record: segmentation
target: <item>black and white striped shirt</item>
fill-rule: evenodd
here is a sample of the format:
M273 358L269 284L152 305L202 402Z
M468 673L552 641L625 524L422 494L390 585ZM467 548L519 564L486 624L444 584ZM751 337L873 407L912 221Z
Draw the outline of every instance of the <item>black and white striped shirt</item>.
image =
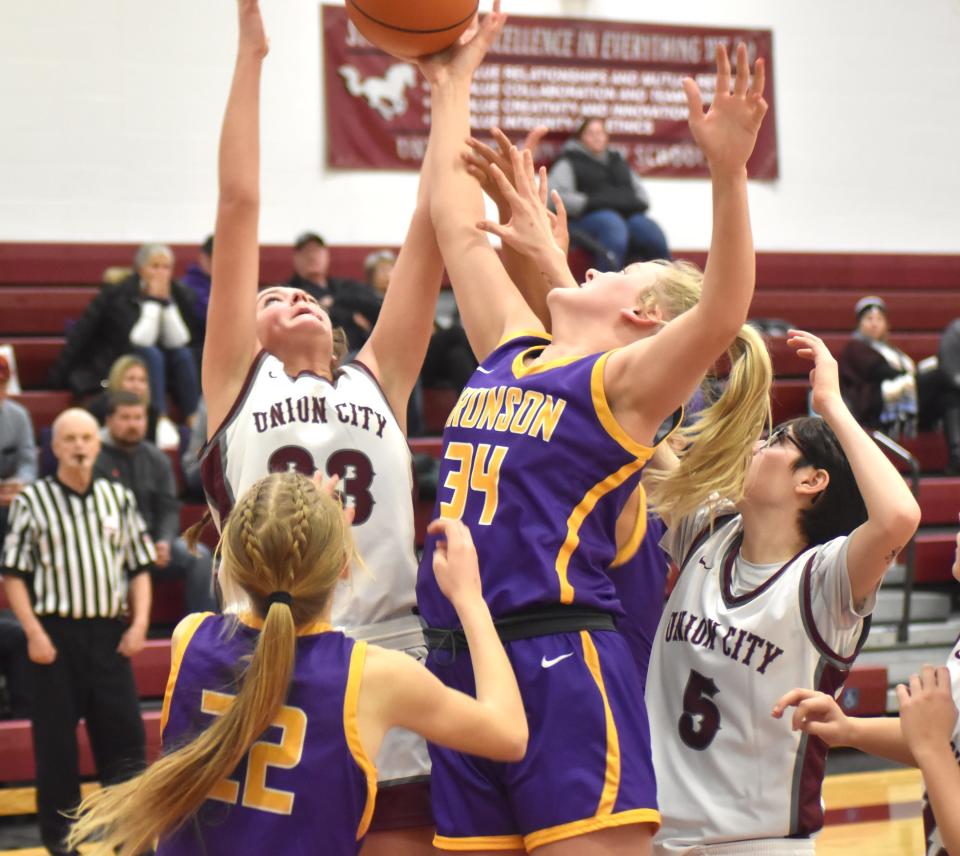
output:
M139 512L132 492L119 483L96 477L85 494L78 494L53 477L46 477L26 486L11 505L8 530L2 556L3 574L17 574L32 587L35 612L39 615L56 615L73 618L117 617L125 611L128 577L148 569L156 557L154 546Z

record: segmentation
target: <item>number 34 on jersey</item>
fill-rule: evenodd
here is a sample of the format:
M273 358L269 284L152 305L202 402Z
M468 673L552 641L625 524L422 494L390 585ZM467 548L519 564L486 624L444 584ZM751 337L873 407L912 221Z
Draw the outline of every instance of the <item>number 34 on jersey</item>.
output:
M452 492L449 498L440 502L440 513L443 518L462 519L470 491L482 495L483 507L477 521L480 525L491 525L498 507L500 471L508 450L506 446L493 445L484 443L449 442L446 447L444 457L449 466L443 486Z

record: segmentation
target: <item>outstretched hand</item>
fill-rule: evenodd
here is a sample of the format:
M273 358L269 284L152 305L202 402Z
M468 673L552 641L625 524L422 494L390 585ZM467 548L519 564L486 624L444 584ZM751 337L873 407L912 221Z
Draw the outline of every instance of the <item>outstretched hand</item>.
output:
M805 688L797 688L788 692L777 701L772 712L773 718L781 719L789 707L795 707L791 723L792 730L801 731L820 738L829 746L848 745L850 724L849 720L833 697L825 693Z
M467 171L478 180L483 190L496 204L502 220L511 218L513 212L506 194L496 178L493 167L497 168L506 180L507 184L515 190L519 188L511 150L516 150L502 130L494 128L490 131L497 143L499 151L473 138L467 141L471 151L464 153ZM538 126L529 132L521 147L522 155L520 165L526 173L528 181L535 184L540 201L545 211L555 244L566 254L569 248L569 235L566 210L561 198L555 191L552 195L556 213L547 208L548 185L545 168L541 167L536 180L533 175L533 165L534 153L540 141L548 130L546 126ZM485 223L479 227L492 232Z
M417 60L417 65L428 82L433 86L453 80L469 82L505 24L507 16L500 11L500 0L494 0L493 10L481 20L478 26L471 25L456 44L445 50Z
M763 95L765 76L765 64L763 58L756 58L751 79L745 44L740 43L737 48L737 69L731 92L731 68L726 49L718 44L716 51L717 76L715 94L709 110L704 113L700 90L693 78L684 78L683 85L689 108L689 125L694 138L707 160L712 174L716 176L743 170L753 150L762 121L768 107Z
M247 50L261 58L265 57L269 50L269 45L264 28L258 0L238 0L239 27L238 42L240 50Z
M484 219L476 224L478 229L498 236L520 254L534 257L537 252L552 246L566 254L562 243L568 243L566 213L558 194L554 191L553 198L559 212L555 215L547 209L547 178L545 168L541 168L538 175L534 170L532 155L528 149L522 152L512 145L509 152L513 183L496 163L491 163L488 168L492 178L510 211L510 219L505 225Z
M900 724L902 733L914 757L918 759L929 751L948 750L958 714L953 698L950 671L945 667L934 668L928 665L923 667L920 673L911 675L909 685L897 684L896 691L900 707Z
M433 570L439 587L444 595L456 608L466 600L483 598L480 580L477 555L469 528L459 520L443 518L437 518L430 523L427 529L428 534L437 536L433 554Z
M840 390L838 364L823 341L809 332L792 329L788 331L787 345L793 348L799 357L810 360L815 364L809 374L812 396L811 405L816 412L824 414L831 405L842 401Z

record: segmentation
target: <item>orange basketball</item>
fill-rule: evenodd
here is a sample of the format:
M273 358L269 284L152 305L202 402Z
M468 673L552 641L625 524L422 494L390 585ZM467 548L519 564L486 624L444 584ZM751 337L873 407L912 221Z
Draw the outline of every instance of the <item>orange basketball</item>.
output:
M437 52L451 46L469 25L478 8L478 0L346 0L346 6L350 19L362 35L379 48L394 55L413 58Z

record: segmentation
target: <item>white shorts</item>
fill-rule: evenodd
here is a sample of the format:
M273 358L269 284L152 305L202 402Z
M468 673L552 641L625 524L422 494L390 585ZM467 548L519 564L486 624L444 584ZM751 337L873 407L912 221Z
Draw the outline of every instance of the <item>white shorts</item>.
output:
M768 838L738 841L715 844L694 845L687 847L672 845L654 845L655 856L709 856L815 856L815 839L791 839L787 838L773 839Z
M430 762L425 741L418 735L406 729L394 728L386 734L375 760L379 785L395 785L410 781L424 780L430 775ZM388 649L402 651L421 663L425 662L427 651L419 618L411 615L353 628L338 628L352 638L369 642Z

